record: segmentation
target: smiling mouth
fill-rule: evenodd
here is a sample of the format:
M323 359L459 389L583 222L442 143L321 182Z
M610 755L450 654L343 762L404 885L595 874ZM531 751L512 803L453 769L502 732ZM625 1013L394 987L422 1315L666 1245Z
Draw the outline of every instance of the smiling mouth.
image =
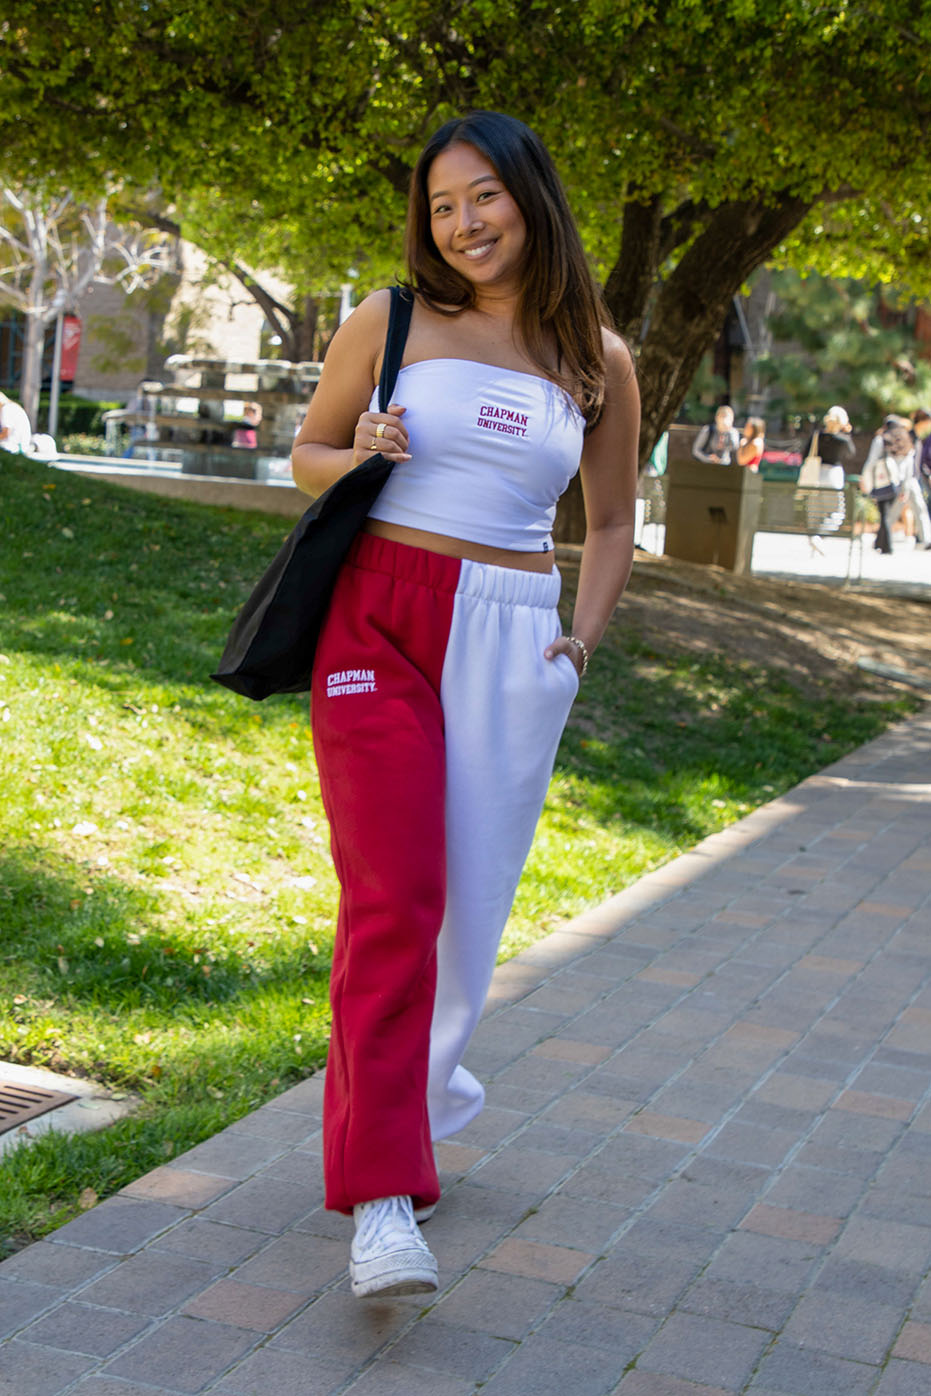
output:
M467 258L474 259L478 258L493 248L495 244L494 239L475 247L463 249L463 253Z

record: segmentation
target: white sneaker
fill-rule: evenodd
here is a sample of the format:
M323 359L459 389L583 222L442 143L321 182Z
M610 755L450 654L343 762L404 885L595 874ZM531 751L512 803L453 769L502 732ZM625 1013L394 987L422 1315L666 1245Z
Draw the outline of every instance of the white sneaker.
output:
M435 1214L437 1203L422 1206L413 1210L413 1218L419 1225L428 1220Z
M356 1297L398 1295L431 1292L437 1289L437 1263L423 1239L415 1222L410 1197L396 1196L359 1204L353 1208L356 1230L352 1243L349 1267L353 1293Z

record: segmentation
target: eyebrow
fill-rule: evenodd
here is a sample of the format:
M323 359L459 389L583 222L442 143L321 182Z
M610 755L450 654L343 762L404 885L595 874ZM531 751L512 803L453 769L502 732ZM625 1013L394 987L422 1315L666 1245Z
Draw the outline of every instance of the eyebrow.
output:
M468 188L472 188L481 183L490 181L495 182L500 182L500 177L494 174L489 174L478 177L469 183ZM442 190L438 190L429 195L430 201L438 197L449 197L450 191Z

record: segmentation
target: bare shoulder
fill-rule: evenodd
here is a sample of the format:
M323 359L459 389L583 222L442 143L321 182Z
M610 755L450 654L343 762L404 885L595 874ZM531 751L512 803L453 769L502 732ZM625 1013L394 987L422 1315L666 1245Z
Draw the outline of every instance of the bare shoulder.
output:
M602 330L602 342L605 361L606 377L610 385L622 385L635 377L635 366L631 351L624 339L614 331L603 325Z
M373 381L377 381L376 365L382 350L388 323L391 298L390 291L385 287L366 296L337 330L327 350L324 360L320 387L325 401L334 387L344 388L358 396L366 392L370 395Z
M602 327L605 374L605 389L603 409L597 422L587 435L583 461L588 461L590 469L606 469L613 477L620 457L624 474L629 475L631 468L636 478L636 464L640 419L640 397L634 360L630 349L622 337L606 327Z
M391 293L388 288L382 288L371 293L362 300L340 327L334 340L338 337L341 341L352 345L357 349L365 342L371 342L376 346L380 346L386 333L390 309Z

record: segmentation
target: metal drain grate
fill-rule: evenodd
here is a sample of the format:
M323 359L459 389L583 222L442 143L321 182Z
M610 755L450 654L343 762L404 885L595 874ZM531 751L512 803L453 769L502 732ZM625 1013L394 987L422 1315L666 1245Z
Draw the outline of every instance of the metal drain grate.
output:
M26 1121L75 1099L76 1095L0 1079L0 1134L17 1127Z

